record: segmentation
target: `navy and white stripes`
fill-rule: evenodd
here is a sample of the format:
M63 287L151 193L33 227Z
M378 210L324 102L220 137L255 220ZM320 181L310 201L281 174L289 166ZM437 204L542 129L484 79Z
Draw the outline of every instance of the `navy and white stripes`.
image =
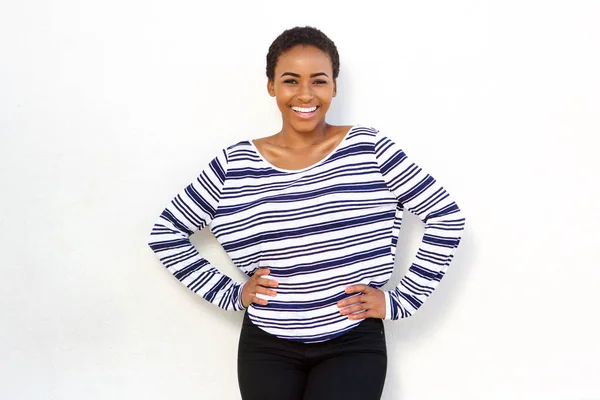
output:
M343 333L359 322L340 315L336 302L348 296L344 291L347 286L360 283L379 288L388 281L394 266L394 256L404 208L417 215L425 224L425 233L416 257L409 270L394 290L386 292L386 319L397 319L412 315L436 287L450 264L464 228L464 217L445 189L432 177L412 162L394 142L372 128L354 126L329 156L310 167L295 171L280 169L268 163L250 141L243 141L226 149L208 164L196 180L179 193L161 214L151 232L149 244L166 267L185 285L209 301L225 309L241 310L241 285L222 274L200 255L188 238L192 233L208 225L236 266L250 276L259 268L269 268L271 277L278 281L277 296L270 298L267 306L252 304L248 310L249 317L260 328L279 337L308 343L328 340Z

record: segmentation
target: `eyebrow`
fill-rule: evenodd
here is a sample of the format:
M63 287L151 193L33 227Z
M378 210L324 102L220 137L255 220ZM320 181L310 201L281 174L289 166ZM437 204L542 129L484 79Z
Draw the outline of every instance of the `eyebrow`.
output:
M301 75L296 73L290 72L285 72L280 76L282 77L288 75L298 78L302 77L301 76ZM319 73L314 73L310 75L310 78L313 78L317 76L325 76L329 78L329 77L326 73L322 72L317 72Z

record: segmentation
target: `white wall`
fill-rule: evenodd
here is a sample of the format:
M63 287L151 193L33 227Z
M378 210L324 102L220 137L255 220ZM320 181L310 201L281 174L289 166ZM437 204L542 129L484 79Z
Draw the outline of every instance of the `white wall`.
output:
M598 326L600 235L598 136L600 132L600 3L593 1L459 1L399 2L368 1L344 6L330 0L314 3L107 0L102 2L67 0L3 1L0 5L0 240L2 250L0 312L0 399L237 399L236 352L242 313L226 313L189 292L162 267L145 243L150 229L163 207L220 149L239 140L273 134L280 126L277 108L265 91L264 58L269 44L283 29L298 25L317 25L338 44L342 63L339 92L330 117L331 123L368 124L385 131L448 188L468 217L468 227L447 277L420 311L410 319L386 323L390 363L384 399L600 399ZM414 257L423 229L411 215L402 233L395 284ZM203 253L235 279L243 279L209 233L193 236Z

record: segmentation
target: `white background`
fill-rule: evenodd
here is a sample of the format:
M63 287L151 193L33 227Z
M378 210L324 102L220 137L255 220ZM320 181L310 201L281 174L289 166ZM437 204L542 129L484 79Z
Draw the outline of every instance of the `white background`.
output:
M405 151L448 189L467 216L467 230L446 278L415 317L386 323L390 364L383 399L600 399L599 336L600 221L598 136L600 131L600 1L511 1L331 2L231 1L227 2L131 0L83 1L4 0L0 5L0 283L0 399L239 399L236 374L236 351L242 313L224 312L190 292L164 269L146 244L151 226L173 195L190 181L220 149L238 141L273 134L281 125L275 101L267 95L264 58L271 41L286 28L302 24L319 27L335 41L341 54L341 73L329 123L373 125L399 142ZM393 283L397 283L415 255L423 231L419 220L410 215L405 221ZM244 279L207 231L192 237L203 254L236 280Z

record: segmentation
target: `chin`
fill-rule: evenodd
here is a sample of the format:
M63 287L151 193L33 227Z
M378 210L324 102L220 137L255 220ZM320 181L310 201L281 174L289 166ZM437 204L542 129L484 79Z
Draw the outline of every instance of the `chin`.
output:
M292 127L295 131L300 132L311 132L318 128L320 126L326 123L324 119L319 119L321 120L307 121L287 121L287 124Z

